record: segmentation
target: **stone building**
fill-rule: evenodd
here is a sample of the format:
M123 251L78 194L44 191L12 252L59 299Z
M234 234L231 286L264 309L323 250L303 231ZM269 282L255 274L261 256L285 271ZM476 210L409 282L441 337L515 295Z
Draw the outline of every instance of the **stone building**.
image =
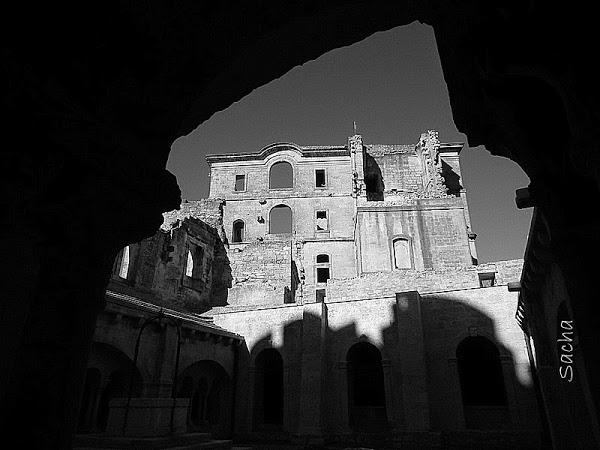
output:
M491 439L500 440L505 447L537 445L540 425L525 341L514 315L518 297L505 286L521 276L522 260L478 264L459 161L461 143L441 143L435 131L428 131L413 145L365 145L360 135L351 136L345 146L302 146L286 143L270 145L257 152L210 155L210 198L182 203L181 209L166 214L162 229L155 236L125 248L117 258L108 295L109 305L96 330L96 340L105 344L111 335L115 349L128 344L130 361L133 330L107 331L125 327L121 303L159 305L185 323L184 349L177 370L174 365L175 331L159 327L139 362L139 397L188 397L187 430L211 431L216 437L234 436L242 441L278 440L305 443L357 442L390 446L411 445L418 448L487 443ZM206 381L220 379L218 394L211 397ZM219 417L209 413L212 408L221 412Z

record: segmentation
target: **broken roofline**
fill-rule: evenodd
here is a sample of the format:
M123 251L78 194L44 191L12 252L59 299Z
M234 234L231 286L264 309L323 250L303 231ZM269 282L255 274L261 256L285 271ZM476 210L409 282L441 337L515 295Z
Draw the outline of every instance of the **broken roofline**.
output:
M338 156L349 156L350 153L346 145L338 146L301 146L291 143L274 143L265 147L258 152L246 152L234 153L212 154L206 155L206 159L209 164L217 162L255 160L260 159L264 159L271 155L280 151L291 150L296 152L305 157Z
M206 161L210 164L220 162L242 161L266 159L269 156L280 151L290 150L298 153L302 156L307 157L340 156L350 156L350 151L346 145L336 146L299 146L293 143L273 143L256 152L225 153L219 154L210 154L206 155ZM439 143L439 152L453 152L460 153L465 143L458 142L453 143Z

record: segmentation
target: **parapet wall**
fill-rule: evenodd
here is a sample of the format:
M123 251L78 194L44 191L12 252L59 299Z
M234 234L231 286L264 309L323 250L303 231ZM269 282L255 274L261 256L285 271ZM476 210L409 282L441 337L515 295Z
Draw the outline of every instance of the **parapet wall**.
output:
M485 264L458 269L447 269L418 271L414 270L398 270L387 272L366 273L354 278L329 280L327 286L327 303L387 297L392 296L396 293L416 290L422 295L427 293L458 290L471 289L480 287L479 273L495 273L494 285L505 285L510 281L519 281L523 263L520 259Z

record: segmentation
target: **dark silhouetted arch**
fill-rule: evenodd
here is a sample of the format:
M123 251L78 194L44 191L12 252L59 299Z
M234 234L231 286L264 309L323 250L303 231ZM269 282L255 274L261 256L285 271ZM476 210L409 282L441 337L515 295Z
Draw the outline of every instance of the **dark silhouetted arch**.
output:
M78 432L82 433L91 431L94 425L93 421L99 393L101 380L101 373L99 369L95 368L88 368L86 371L84 387L84 391L82 396L78 426Z
M285 161L281 161L276 163L271 166L269 176L269 189L276 189L293 188L293 168L291 164Z
M255 427L262 428L264 425L280 427L283 422L283 361L279 352L274 349L264 349L256 358L255 365L256 369L255 376L255 403L254 407L255 415Z
M224 368L216 361L208 360L202 360L191 365L181 372L179 379L181 379L180 390L188 394L181 396L191 398L188 419L188 430L193 431L210 431L213 436L224 437L230 435L230 416L232 405L230 377Z
M465 419L467 428L486 429L503 428L508 420L507 401L503 373L498 350L495 344L483 336L472 336L464 339L458 346L456 352Z
M292 211L290 207L284 204L275 206L271 209L269 217L269 233L274 234L287 234L292 233Z
M105 343L93 342L89 358L90 366L87 370L79 418L78 427L79 432L101 432L105 430L108 423L110 413L109 404L113 398L126 397L133 368L133 377L132 396L137 397L141 396L143 381L140 372L127 355L114 346Z
M352 429L358 431L377 431L387 428L387 418L385 400L384 378L380 352L373 344L362 342L352 346L347 354L348 372L348 392L349 424Z

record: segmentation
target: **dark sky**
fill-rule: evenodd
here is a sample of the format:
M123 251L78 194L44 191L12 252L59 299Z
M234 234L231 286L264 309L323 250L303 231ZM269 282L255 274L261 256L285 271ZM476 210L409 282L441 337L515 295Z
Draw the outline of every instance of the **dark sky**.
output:
M208 193L208 168L203 157L208 153L256 151L273 142L293 142L300 145L344 145L353 131L354 120L366 144L403 144L416 143L421 133L429 129L436 129L442 142L467 142L466 136L458 132L452 119L447 90L443 77L432 27L415 23L372 36L354 45L329 52L318 59L295 68L280 78L258 89L202 124L192 133L174 142L167 167L177 176L183 197L191 200L206 197ZM518 211L514 203L514 190L528 185L529 179L516 164L505 158L491 156L483 147L469 148L467 144L461 154L463 184L468 192L473 231L478 234L477 245L480 262L518 258L523 256L531 214L530 210Z

